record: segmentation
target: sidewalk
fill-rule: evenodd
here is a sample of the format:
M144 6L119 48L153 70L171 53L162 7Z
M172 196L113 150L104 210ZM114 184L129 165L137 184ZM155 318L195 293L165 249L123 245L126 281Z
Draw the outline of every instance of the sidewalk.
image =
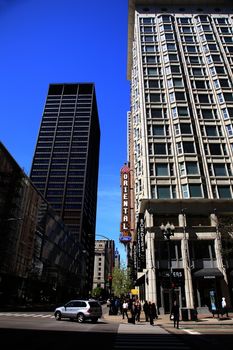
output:
M231 325L233 326L233 313L229 313L229 318L224 317L220 317L219 319L216 317L214 318L208 314L208 315L203 314L199 315L197 321L183 321L181 320L179 324L180 324L180 328L189 326L193 327L197 327L209 325L213 326L228 325L226 326ZM166 315L159 315L158 319L154 320L155 327L156 325L168 328L174 328L173 325L173 321L170 320L170 315L168 314L164 314ZM102 319L110 323L128 324L128 320L126 318L122 320L122 315L109 315L108 313L104 313ZM145 322L144 314L142 313L141 319L140 322L135 321L135 324L148 325L149 325L149 322Z

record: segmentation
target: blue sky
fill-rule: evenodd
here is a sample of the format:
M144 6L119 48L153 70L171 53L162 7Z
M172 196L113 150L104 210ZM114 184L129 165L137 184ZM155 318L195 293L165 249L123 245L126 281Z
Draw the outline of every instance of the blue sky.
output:
M0 139L24 171L29 174L49 83L78 82L94 82L96 86L97 101L101 131L100 157L96 233L114 239L121 256L125 260L125 249L119 241L120 213L121 209L120 170L126 160L127 153L126 138L126 131L127 125L126 118L130 103L129 94L130 87L126 77L127 65L127 14L128 0L90 0L86 1L74 0L0 0L0 40L1 44L0 67L0 108L1 112L0 133Z

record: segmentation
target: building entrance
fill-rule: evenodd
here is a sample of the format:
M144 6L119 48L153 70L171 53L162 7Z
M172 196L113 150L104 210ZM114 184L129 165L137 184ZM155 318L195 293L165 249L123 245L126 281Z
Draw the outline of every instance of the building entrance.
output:
M175 299L180 306L180 290L178 289L164 289L163 292L163 296L162 301L163 299L163 304L162 306L164 310L164 313L170 313L174 301Z

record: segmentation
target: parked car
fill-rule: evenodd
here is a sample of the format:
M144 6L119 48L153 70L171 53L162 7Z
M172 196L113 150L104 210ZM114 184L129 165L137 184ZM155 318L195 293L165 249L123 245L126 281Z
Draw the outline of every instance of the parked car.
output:
M102 315L102 308L99 302L95 300L91 299L93 300L72 300L68 302L63 306L57 307L54 312L54 315L56 320L60 320L63 318L68 318L72 320L77 320L77 322L81 323L85 321L86 320L90 320L93 322L97 322L99 317L100 319Z

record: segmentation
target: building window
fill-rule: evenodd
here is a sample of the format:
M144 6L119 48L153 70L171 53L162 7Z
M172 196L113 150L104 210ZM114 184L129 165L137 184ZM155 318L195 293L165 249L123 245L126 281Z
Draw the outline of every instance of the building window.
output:
M155 186L151 186L151 197L155 199L156 197L156 195Z
M153 33L153 27L150 26L147 26L143 27L144 34L145 33Z
M197 163L195 162L186 162L186 167L188 176L189 175L195 175L199 174L198 167Z
M186 47L186 51L189 53L196 53L197 51L197 47L193 45L187 45Z
M174 77L173 82L174 87L183 87L183 83L182 79L176 78L175 79Z
M156 143L155 142L154 147L155 154L160 155L162 155L167 154L166 145L165 143Z
M207 103L208 105L209 101L209 96L206 94L198 94L198 98L200 103L202 103L206 104Z
M164 126L160 125L157 126L153 125L152 128L153 132L153 136L163 136L165 135Z
M200 60L198 56L189 56L189 62L192 64L199 64L200 63L199 59Z
M158 94L152 93L150 95L150 102L152 102L157 103L161 101L161 96L158 92Z
M182 188L183 198L189 198L188 186L189 185L185 184L181 186L183 187Z
M183 147L184 153L195 153L195 150L193 142L183 142Z
M159 118L159 119L163 118L163 114L162 109L156 108L152 108L151 111L151 118Z
M223 110L222 108L223 118L226 119L224 120L229 119L228 111L225 107Z
M145 49L145 52L155 52L155 47L151 45L149 46L150 45L146 45L144 49Z
M149 64L155 64L156 62L155 56L149 56L145 57L146 59L146 63Z
M169 94L170 101L171 103L175 102L175 96L174 92L170 93Z
M181 154L182 152L182 144L183 143L179 142L177 144L177 150L178 154Z
M169 54L168 57L169 55L169 59L172 63L172 61L178 61L178 56L175 54Z
M171 186L167 186L159 185L157 187L157 195L158 197L156 198L162 199L171 198L170 187Z
M154 89L159 88L159 80L149 80L148 83L149 88Z
M180 163L179 162L179 166L180 176L186 175L185 174L185 167L184 162Z
M175 108L172 108L172 115L173 119L177 118L178 116L178 114L177 107L173 107Z
M158 163L155 165L156 171L156 176L167 176L169 175L168 168L168 164L164 163Z
M181 133L182 135L187 134L192 134L191 125L192 124L181 123L180 126Z
M175 97L177 101L183 101L181 102L186 101L186 98L184 93L182 92L175 92Z
M178 107L178 116L181 117L185 117L189 115L187 107Z
M202 76L203 74L203 72L201 68L193 68L192 70L192 74L195 76Z
M183 186L182 184L182 189L183 197L186 198L198 198L203 197L201 185L199 184L184 184Z
M148 68L148 74L149 76L153 76L157 75L157 69L153 68Z
M152 36L151 36L147 35L149 36L145 35L144 40L146 42L153 42L154 41L154 37Z
M209 144L210 154L213 155L221 155L222 153L220 144L211 144L213 143Z
M203 197L201 187L201 185L197 184L190 184L189 186L190 196L191 198L198 197Z
M214 119L213 116L213 111L210 109L201 109L201 112L203 119Z
M227 176L225 165L226 164L213 164L213 165L215 176Z
M153 18L145 17L146 18L142 18L143 25L144 24L149 24L153 23Z
M201 260L206 259L211 260L217 258L215 257L214 240L201 240L199 241L192 241L191 246L191 254L193 259ZM197 220L196 225L192 225L194 226L198 226L198 222ZM210 226L206 224L205 226Z
M226 131L227 129L228 136L232 136L233 134L233 129L231 124L227 125L226 126Z
M216 126L207 126L205 127L207 136L211 137L212 136L217 136L217 131Z
M232 198L230 186L217 186L218 190L219 198Z

